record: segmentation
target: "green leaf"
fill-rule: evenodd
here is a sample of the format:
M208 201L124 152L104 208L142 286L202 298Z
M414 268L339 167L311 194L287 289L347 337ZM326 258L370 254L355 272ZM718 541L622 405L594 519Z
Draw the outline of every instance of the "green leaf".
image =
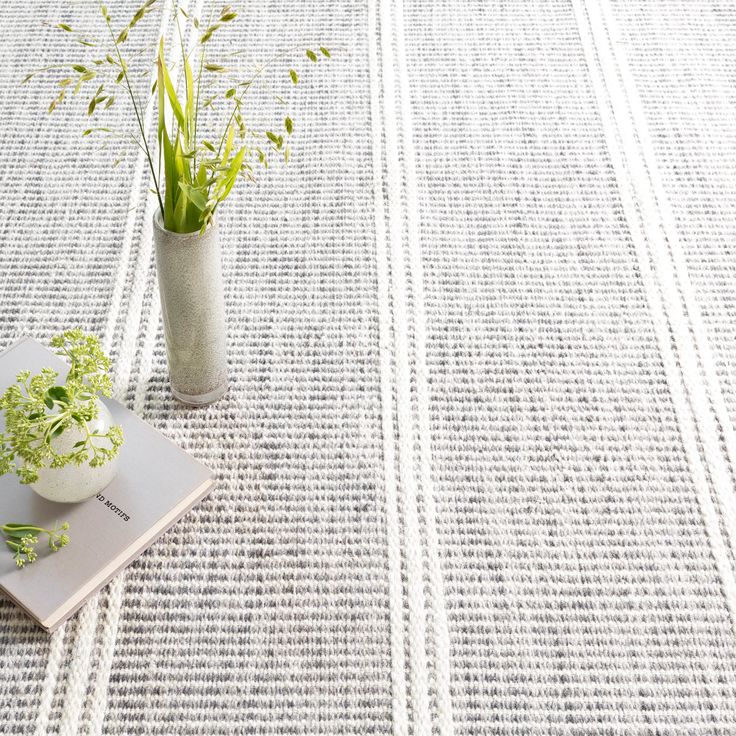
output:
M172 82L167 68L164 62L163 51L163 37L160 43L160 47L158 61L158 65L160 70L167 96L175 117L183 132L186 128L186 124L185 117L178 99L175 88Z
M160 147L163 143L162 136L165 132L165 103L163 79L164 59L164 47L163 38L160 38L159 51L157 62L157 78L156 82L158 89L158 138Z
M66 389L62 386L53 386L47 390L47 395L54 400L58 401L62 403L69 403L70 399L69 395Z
M53 409L54 407L54 401L50 397L46 396L44 398L44 403L48 409Z
M246 150L244 146L238 152L231 162L223 182L222 181L223 187L218 198L219 201L223 201L229 194L236 180L241 167Z
M186 190L180 188L180 194L175 208L174 217L175 226L173 229L177 232L184 232L186 228L187 216L187 203L188 199Z
M317 58L316 53L309 49L306 52L306 56L313 62L317 62Z
M202 145L210 151L214 153L216 150L213 144L206 140L202 140Z
M227 163L232 148L234 136L234 128L230 126L227 132L227 136L225 144L225 148L221 160L223 166Z
M190 176L189 166L187 165L185 152L182 146L180 135L177 133L174 149L176 174L179 179L184 179L187 183L191 183Z
M285 128L288 134L291 135L293 130L293 122L291 118L287 116L285 119Z
M320 52L327 58L331 58L331 55L328 49L322 46L320 48Z
M139 21L144 17L145 13L145 8L143 7L138 9L129 24L128 28L133 28L137 23Z
M174 230L174 220L175 196L177 192L174 149L164 127L161 136L161 147L163 151L165 183L164 216L164 224L167 229Z
M185 72L186 94L186 102L185 109L187 125L184 131L185 135L185 146L187 150L190 146L190 135L193 133L195 124L194 93L194 88L192 70L188 58L185 58L184 62Z
M28 535L36 535L38 528L30 525L22 525L18 524L16 528L12 528L10 524L6 524L3 528L4 535L13 539L21 539Z
M185 193L188 199L198 210L202 211L206 208L207 202L207 195L200 190L184 182L180 181L179 186Z

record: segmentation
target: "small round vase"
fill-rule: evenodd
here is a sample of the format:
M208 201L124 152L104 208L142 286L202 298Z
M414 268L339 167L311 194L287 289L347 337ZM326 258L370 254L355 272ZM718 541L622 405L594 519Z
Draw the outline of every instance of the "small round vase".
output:
M79 466L71 464L60 468L43 468L38 471L38 480L31 484L32 490L49 501L65 503L74 503L82 501L95 495L101 491L110 483L117 473L119 454L100 467L92 467L86 462ZM86 438L81 428L73 426L58 437L50 441L55 453L68 453L77 442ZM112 416L104 403L98 400L98 416L86 424L90 432L106 434L113 423ZM112 448L112 444L107 438L94 440L98 447Z
M171 387L173 395L184 403L195 406L209 404L222 397L228 389L225 312L219 237L216 223L211 224L204 233L175 233L164 228L160 212L156 212L153 221L153 228L157 270Z

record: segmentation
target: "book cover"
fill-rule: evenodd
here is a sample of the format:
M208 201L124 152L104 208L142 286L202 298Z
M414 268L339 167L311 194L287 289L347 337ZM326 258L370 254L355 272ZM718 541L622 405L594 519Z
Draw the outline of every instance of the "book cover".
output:
M115 400L102 399L108 407L115 423L122 426L125 441L120 449L119 472L113 481L97 496L76 504L56 503L45 500L11 474L0 477L0 525L11 522L28 523L48 528L61 521L69 522L70 543L56 553L47 549L43 537L39 540L37 561L18 569L10 552L0 549L0 588L48 631L53 631L117 573L131 562L196 503L210 491L213 484L211 471ZM36 374L45 366L59 371L59 381L63 381L69 366L32 338L24 338L0 354L0 390L14 383L17 372L27 369ZM0 412L0 432L5 425Z

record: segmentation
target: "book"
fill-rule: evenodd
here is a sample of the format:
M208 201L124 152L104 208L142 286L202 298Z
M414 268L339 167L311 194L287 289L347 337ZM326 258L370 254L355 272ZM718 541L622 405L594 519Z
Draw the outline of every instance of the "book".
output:
M120 449L119 470L112 482L96 496L75 504L49 502L11 474L0 477L0 525L11 522L26 523L48 528L61 521L69 522L70 543L56 552L49 551L42 536L37 546L38 560L18 569L9 550L0 548L0 587L8 597L23 609L46 631L51 632L70 617L81 605L135 559L211 490L214 481L212 472L115 400L102 399L109 409L115 423L122 426L125 441ZM17 373L27 369L36 374L45 366L59 371L59 381L64 381L69 366L53 353L31 338L23 338L0 354L0 390L14 383ZM0 411L0 432L4 427L4 419Z

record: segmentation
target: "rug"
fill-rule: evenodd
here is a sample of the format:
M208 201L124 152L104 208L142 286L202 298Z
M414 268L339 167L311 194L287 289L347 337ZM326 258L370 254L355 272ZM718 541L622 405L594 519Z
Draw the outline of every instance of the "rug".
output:
M7 599L0 600L0 732L31 734L223 734L736 734L736 6L731 2L584 0L489 1L423 0L270 0L241 7L237 39L258 60L293 42L323 43L334 51L330 65L303 78L291 160L233 193L220 215L228 316L230 391L216 405L193 411L170 397L152 251L151 219L155 206L141 155L112 168L110 153L81 138L83 115L65 104L48 117L49 85L19 83L30 69L66 61L66 38L42 21L88 23L99 10L92 4L9 0L0 7L0 195L0 348L26 333L42 339L74 324L98 333L113 357L116 396L216 472L213 493L51 637L36 628ZM173 28L172 4L162 4L139 31L152 42ZM233 51L233 35L213 36L215 53ZM138 3L109 4L115 17L130 16ZM208 3L192 0L181 4L196 16L207 12Z

